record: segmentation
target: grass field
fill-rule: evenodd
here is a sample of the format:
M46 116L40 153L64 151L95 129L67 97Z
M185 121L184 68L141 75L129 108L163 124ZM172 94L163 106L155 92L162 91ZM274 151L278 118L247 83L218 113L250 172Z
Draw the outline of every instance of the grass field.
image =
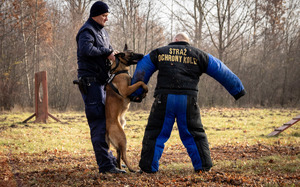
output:
M34 119L25 124L21 123L32 113L0 112L0 186L300 186L300 121L276 137L266 136L276 128L300 114L300 109L266 109L244 108L231 109L227 108L201 109L202 122L207 133L214 165L210 172L202 173L194 173L191 162L180 140L176 123L174 126L172 134L165 147L160 163L160 171L155 174L147 174L127 173L122 175L102 174L97 173L97 167L90 139L89 129L84 112L51 113L65 123L58 123L50 118L47 124L33 123ZM125 128L128 143L127 150L130 161L137 170L140 156L143 135L148 116L148 111L127 112L127 124Z

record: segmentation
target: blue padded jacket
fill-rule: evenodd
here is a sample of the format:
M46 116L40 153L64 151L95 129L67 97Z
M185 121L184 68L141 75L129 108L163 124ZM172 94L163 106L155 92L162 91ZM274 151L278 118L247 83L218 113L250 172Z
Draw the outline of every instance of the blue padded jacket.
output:
M138 62L135 72L132 79L132 84L141 81L145 82L147 84L154 71L159 70L157 78L157 83L154 95L166 93L167 94L174 94L197 95L199 78L203 72L212 77L225 87L226 89L236 100L245 95L245 91L241 81L225 64L215 57L189 45L187 42L173 42L166 46L153 50ZM138 96L143 92L142 87L135 92L131 96Z

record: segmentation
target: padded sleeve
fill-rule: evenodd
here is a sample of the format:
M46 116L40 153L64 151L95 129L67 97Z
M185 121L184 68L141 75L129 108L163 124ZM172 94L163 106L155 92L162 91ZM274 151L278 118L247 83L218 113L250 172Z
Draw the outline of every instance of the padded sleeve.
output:
M137 66L131 81L131 84L133 84L139 81L143 81L146 85L148 83L150 78L155 71L157 70L156 66L152 63L150 56L150 54L146 54L137 64ZM140 88L130 96L138 96L142 94L144 89Z
M241 97L246 94L246 92L243 85L241 81L225 64L218 59L209 54L208 66L206 71L206 75L207 74L216 80L223 86L224 86L229 93L237 100Z

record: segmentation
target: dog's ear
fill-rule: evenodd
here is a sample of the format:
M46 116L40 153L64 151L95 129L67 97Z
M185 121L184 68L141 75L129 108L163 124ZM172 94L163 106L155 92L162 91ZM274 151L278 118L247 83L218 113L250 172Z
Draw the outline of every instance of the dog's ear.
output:
M127 51L128 49L128 47L126 43L123 51Z
M125 57L125 53L121 52L120 52L116 54L115 53L115 57Z

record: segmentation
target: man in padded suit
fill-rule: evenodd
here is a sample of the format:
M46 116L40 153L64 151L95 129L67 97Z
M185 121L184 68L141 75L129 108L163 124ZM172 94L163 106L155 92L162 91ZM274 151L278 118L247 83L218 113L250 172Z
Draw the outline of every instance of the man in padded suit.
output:
M134 75L132 79L132 85L138 81L143 81L147 83L154 72L158 69L157 83L154 95L155 100L152 106L145 132L142 145L141 159L139 163L140 172L154 173L158 171L159 167L159 160L163 152L165 143L169 138L176 118L180 137L191 159L195 172L204 171L209 171L212 165L209 146L206 134L201 121L199 108L197 102L198 85L200 74L205 73L212 77L222 84L233 97L237 100L246 93L240 79L218 59L209 54L190 46L188 36L184 33L178 33L174 38L172 43L166 46L155 49L138 62ZM141 88L131 95L133 101L139 102L141 97L138 96L144 91Z

